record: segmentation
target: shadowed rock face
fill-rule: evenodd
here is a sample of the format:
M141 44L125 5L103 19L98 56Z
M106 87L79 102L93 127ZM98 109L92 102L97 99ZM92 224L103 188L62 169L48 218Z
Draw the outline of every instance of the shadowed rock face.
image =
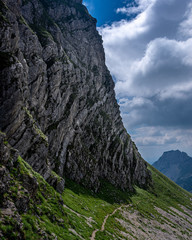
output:
M80 183L97 191L100 184L100 179L105 179L124 190L132 190L134 184L144 187L150 183L151 177L146 164L141 157L122 123L119 108L115 99L114 86L111 76L106 66L102 40L96 29L96 20L90 16L85 6L82 5L81 0L22 0L18 1L12 0L0 0L1 19L0 42L0 54L1 58L0 71L0 129L7 133L8 141L12 147L18 149L22 157L49 182L61 192L64 186L64 180L56 183L53 171L62 177L66 176Z

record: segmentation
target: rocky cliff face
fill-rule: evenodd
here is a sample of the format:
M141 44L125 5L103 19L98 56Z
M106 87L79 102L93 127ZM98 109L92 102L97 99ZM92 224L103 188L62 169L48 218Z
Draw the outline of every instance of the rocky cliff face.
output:
M102 45L102 40L96 29L96 20L90 16L85 6L82 5L81 0L0 0L0 22L1 26L0 33L0 86L0 129L7 134L8 141L13 148L18 149L21 156L38 172L59 191L63 191L64 179L59 181L54 172L62 177L66 176L97 191L100 184L100 179L105 179L124 190L132 190L134 184L144 187L151 181L150 173L147 169L146 163L142 159L130 137L123 126L118 106L115 99L114 84L105 63L104 51Z

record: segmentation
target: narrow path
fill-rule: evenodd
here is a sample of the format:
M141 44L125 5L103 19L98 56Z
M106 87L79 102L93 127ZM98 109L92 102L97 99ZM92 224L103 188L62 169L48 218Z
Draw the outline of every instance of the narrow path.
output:
M93 240L95 240L96 233L100 230L99 229L95 229L97 230L94 230L90 239Z
M129 207L131 204L127 205L123 205L117 208L110 214L106 215L103 222L100 230L99 229L95 229L92 233L92 235L90 239L91 240L95 240L96 234L98 231L101 231L101 232L105 230L105 225L107 221L107 219L111 216L113 216L119 209L120 211L122 207Z

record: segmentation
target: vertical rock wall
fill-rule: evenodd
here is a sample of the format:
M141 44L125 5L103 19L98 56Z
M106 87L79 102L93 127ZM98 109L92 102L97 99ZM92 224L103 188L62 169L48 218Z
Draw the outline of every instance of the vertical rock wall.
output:
M0 71L0 129L7 133L8 140L12 147L18 149L24 159L49 182L54 185L56 181L53 171L62 177L66 176L86 186L98 190L100 183L100 179L105 179L124 190L132 190L134 184L144 187L148 185L151 180L146 164L141 157L123 125L114 91L114 83L106 66L102 40L96 29L96 20L90 16L85 6L78 0L22 0L18 1L12 0L0 0L1 21L0 40L0 54L1 58ZM64 183L60 183L59 189L62 190Z

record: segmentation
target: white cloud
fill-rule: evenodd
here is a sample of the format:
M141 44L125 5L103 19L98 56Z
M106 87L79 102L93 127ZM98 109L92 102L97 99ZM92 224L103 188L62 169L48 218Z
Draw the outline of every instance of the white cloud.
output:
M175 85L177 85L177 92L179 89L178 85L182 89L184 84L192 82L192 52L188 50L192 48L192 38L184 42L179 42L175 40L171 40L164 38L159 38L150 42L146 47L147 48L144 57L138 60L133 61L128 68L130 68L128 72L126 67L124 71L123 70L122 78L117 82L116 89L117 94L122 95L137 96L135 95L144 96L152 96L155 94L160 94L166 90L167 88L171 88L175 89ZM123 66L120 67L123 69Z
M183 36L183 38L192 37L192 3L189 3L188 7L185 14L185 18L180 24L179 29L179 33L182 39Z
M192 100L192 18L192 0L137 0L135 5L129 5L117 10L118 13L131 14L136 14L135 18L129 21L125 20L113 23L111 26L104 26L98 29L103 37L107 63L109 69L116 80L116 92L120 105L124 122L129 132L137 131L141 135L135 138L136 143L143 147L142 142L148 143L147 146L153 142L157 145L165 146L173 144L181 146L181 141L186 141L192 148L192 141L187 141L188 138L192 140L192 132L188 131L192 128L192 108L190 107ZM162 135L158 137L154 136L148 128L157 128L161 128ZM146 133L139 130L143 126L149 135L145 138ZM179 137L175 136L176 131L172 129L178 129ZM183 129L189 129L184 132ZM165 134L169 131L169 135Z
M136 1L132 3L128 3L127 6L121 7L123 8L119 8L115 11L118 13L122 13L128 15L128 16L132 14L136 14L140 13L144 11L148 8L149 8L150 4L151 4L155 1L153 0L134 0Z
M169 98L175 99L173 98L178 99L185 100L189 102L189 98L191 97L192 87L192 82L190 81L189 83L185 83L176 85L176 84L170 88L165 89L165 90L160 93L159 98L160 100L171 99Z

